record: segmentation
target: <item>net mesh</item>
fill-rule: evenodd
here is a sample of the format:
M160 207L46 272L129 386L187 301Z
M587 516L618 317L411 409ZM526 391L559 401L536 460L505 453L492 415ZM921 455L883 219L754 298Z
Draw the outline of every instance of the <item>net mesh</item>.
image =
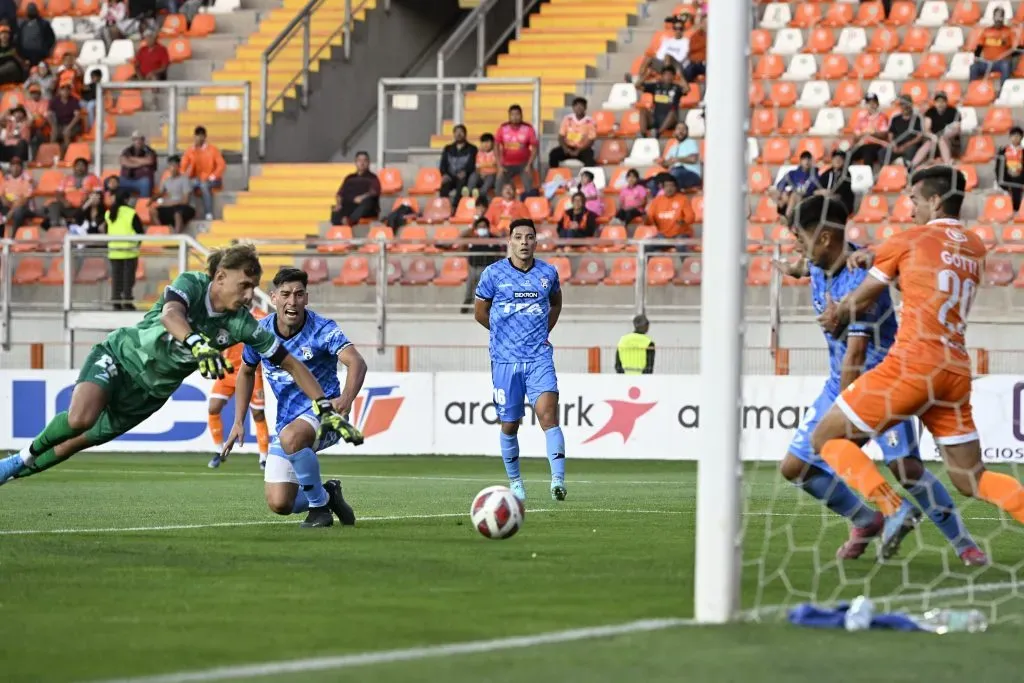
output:
M902 240L908 253L890 287L894 304L892 313L915 341L915 364L901 364L906 388L895 390L858 379L862 392L872 394L885 419L912 419L924 466L945 485L968 532L992 562L987 566L966 566L955 548L926 513L892 558L879 560L876 540L859 559L837 559L837 551L850 535L851 523L781 475L779 462L790 449L786 442L796 433L784 422L786 408L808 420L830 370L824 353L820 354L820 377L766 377L744 372L743 423L743 605L749 618L766 621L784 618L787 608L799 603L833 604L867 594L882 608L918 613L937 607L968 607L980 609L992 623L1024 620L1024 592L1019 584L1024 565L1024 527L996 505L960 494L952 481L970 476L966 468L947 466L933 436L914 415L936 406L947 406L966 432L964 406L949 395L949 376L938 368L940 359L956 362L960 355L956 345L972 306L989 312L1006 308L1006 291L984 285L1001 283L1004 255L996 250L974 259L971 248L985 249L973 239L970 221L946 220L920 232L915 225L847 228L845 233L880 237L872 246L876 265L885 260L884 238ZM1024 385L1011 375L974 375L970 397L986 469L1019 479L1024 475L1024 432L1020 418ZM964 175L950 167L934 166L932 181L914 182L916 176L909 177L898 201L913 202L915 224L942 217L953 219L978 214L986 198L964 192ZM798 253L786 262L794 263L829 231L824 218L808 231L795 229ZM895 492L909 501L916 501L882 461L877 442L864 447ZM802 315L821 313L822 301L813 301L810 282L800 282ZM928 394L918 411L910 410L906 396L915 388ZM880 341L877 323L872 326L872 342Z

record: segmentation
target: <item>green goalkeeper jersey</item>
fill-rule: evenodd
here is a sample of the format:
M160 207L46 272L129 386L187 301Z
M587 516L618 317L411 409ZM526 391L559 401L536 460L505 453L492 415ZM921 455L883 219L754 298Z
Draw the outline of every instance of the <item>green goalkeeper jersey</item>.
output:
M260 326L247 309L220 313L214 311L209 296L210 277L206 273L196 271L181 273L137 325L113 330L104 343L116 357L125 372L132 376L137 383L147 388L152 397L168 398L199 365L189 349L170 335L160 322L162 308L169 294L172 300L181 300L187 306L187 319L195 332L204 335L215 348L223 350L240 343L251 346L263 356L272 356L278 348L278 341L272 332Z

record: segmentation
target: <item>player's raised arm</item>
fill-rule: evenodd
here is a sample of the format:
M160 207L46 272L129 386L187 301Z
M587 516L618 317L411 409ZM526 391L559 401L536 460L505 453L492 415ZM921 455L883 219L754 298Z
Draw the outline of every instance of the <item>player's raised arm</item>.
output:
M188 319L188 307L192 296L204 296L205 292L192 291L191 281L183 274L165 290L165 302L161 310L160 321L164 328L173 338L187 347L198 362L200 374L207 379L220 379L234 371L233 365L223 357L219 351L211 346L206 338L195 332Z

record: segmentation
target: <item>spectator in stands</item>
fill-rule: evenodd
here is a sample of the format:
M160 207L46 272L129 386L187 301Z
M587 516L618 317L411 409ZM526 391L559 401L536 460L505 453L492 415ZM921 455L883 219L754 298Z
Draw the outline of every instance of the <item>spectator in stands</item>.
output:
M586 207L587 200L583 192L577 192L572 197L570 208L562 216L558 225L558 235L562 238L586 238L593 237L596 232L598 215Z
M76 212L73 218L69 219L68 230L74 234L100 234L107 228L104 216L106 209L104 202L104 194L102 189L96 189L90 193L82 205ZM114 176L111 180L118 180Z
M15 157L10 160L8 173L3 182L3 193L0 199L0 211L10 229L10 237L29 219L35 217L33 200L34 184L31 175L24 171L22 159Z
M648 190L640 181L639 172L635 169L630 169L626 175L626 185L620 190L618 211L614 219L627 226L634 221L643 217L648 195Z
M0 0L0 23L14 28L17 24L17 0Z
M914 110L913 101L909 95L900 95L897 101L900 111L889 120L889 128L890 140L888 148L888 163L896 163L899 159L909 170L913 169L920 150L925 143L924 126L921 115Z
M165 81L170 63L170 57L167 48L160 43L156 31L150 30L145 35L143 44L139 47L135 55L135 61L136 77L141 80L158 81Z
M501 196L494 199L489 205L485 215L491 226L492 234L504 234L510 222L518 218L529 218L530 214L524 203L516 197L514 185L507 183L501 187Z
M688 62L683 65L683 77L689 83L693 83L700 77L706 75L707 33L707 12L700 12L696 26L689 35L689 49Z
M865 97L865 108L857 111L853 116L852 127L855 135L852 146L851 164L862 163L873 167L877 167L889 138L889 120L885 113L881 112L877 95L870 93Z
M135 22L128 17L129 8L126 0L105 0L100 7L99 16L102 27L98 36L105 44L108 49L112 41L130 35L135 27Z
M190 204L193 187L191 180L181 170L181 158L175 154L167 158L168 167L167 171L162 179L155 204L151 205L151 221L157 224L173 226L175 233L184 233L188 224L195 216L195 210Z
M187 149L181 161L182 169L185 175L192 179L193 188L199 190L203 201L203 210L207 221L212 220L214 207L213 189L222 187L224 174L226 167L225 159L217 147L207 142L207 132L204 126L197 126L194 130L194 145Z
M466 315L471 311L475 296L476 287L483 270L489 265L501 259L506 251L505 246L501 244L471 243L456 246L460 250L464 249L472 253L468 258L469 269L461 312ZM462 233L461 238L479 240L492 237L492 226L486 217L478 217L471 226Z
M666 149L664 156L656 160L658 164L669 169L669 173L676 179L677 187L683 190L700 187L702 183L702 179L700 159L700 150L697 141L688 137L688 126L681 122L676 125L674 132L674 139Z
M601 192L596 184L594 174L590 171L584 170L580 173L578 189L578 192L583 194L585 199L587 209L599 216L603 210L603 203L601 200Z
M653 104L650 109L643 110L644 128L647 132L648 137L659 137L664 133L674 129L678 120L678 110L681 99L688 90L688 85L675 83L677 71L673 66L667 65L662 68L660 80L653 83L637 83L637 89L642 93L652 94Z
M578 97L573 100L573 112L565 116L561 123L559 131L559 145L551 150L549 157L549 164L551 168L559 167L562 162L571 159L578 160L584 166L596 166L596 161L593 146L597 136L595 122L587 113L588 101L584 98Z
M775 201L779 215L789 217L797 204L812 193L819 185L818 173L813 163L813 156L809 151L803 151L800 156L798 165L787 172L779 181L775 187L769 189L769 194Z
M189 26L190 27L196 15L199 14L203 6L207 4L213 4L211 0L185 0L178 9L178 12L184 15Z
M0 118L0 161L8 162L15 157L23 159L28 158L29 150L30 128L24 108L19 105L4 114Z
M470 177L469 186L474 197L484 196L489 197L490 192L494 189L498 170L497 154L495 150L495 140L493 135L485 132L480 139L480 147L477 153L474 172Z
M846 163L847 153L841 150L835 150L831 158L830 167L816 178L816 187L812 188L814 194L817 194L834 197L842 203L849 214L853 215L855 197L852 188L852 182L847 169Z
M1000 76L999 84L1011 77L1012 67L1012 59L1017 43L1013 30L1005 24L1005 13L1003 8L997 7L993 13L993 25L984 29L974 51L975 61L970 68L970 81L986 79L991 71L996 71Z
M496 136L498 155L498 165L497 190L500 194L504 184L513 182L515 177L520 177L524 187L524 194L529 194L533 188L533 165L539 150L539 139L533 126L523 121L522 107L515 103L508 110L509 121L499 127Z
M4 25L0 25L0 85L23 83L28 73L28 67L22 56L18 54L15 44L13 43L11 29Z
M355 225L361 220L367 218L377 218L380 212L381 185L377 176L369 170L370 160L368 152L360 151L355 157L356 172L347 176L339 188L336 197L336 202L331 215L332 225Z
M25 83L26 92L31 92L31 88L34 84L39 87L42 98L48 100L53 96L56 84L56 76L48 62L42 61L30 70L30 74Z
M132 143L122 151L120 158L121 167L119 189L131 193L137 194L143 198L149 198L152 191L154 178L157 165L157 159L155 151L146 144L145 138L139 130L132 133Z
M74 162L72 174L64 176L55 194L54 200L46 206L47 217L50 226L58 226L68 221L73 222L80 212L86 197L94 192L101 190L102 184L98 176L89 172L88 160L78 157Z
M26 20L22 22L17 31L16 42L18 51L31 67L43 61L51 54L56 43L56 38L50 22L40 16L39 9L35 3L28 3L26 10Z
M1024 137L1024 129L1015 125L1009 132L1009 144L1000 149L995 160L995 172L998 185L1010 193L1014 212L1017 212L1020 208L1024 194L1024 147L1021 142Z
M651 224L656 226L660 237L668 239L681 239L694 237L692 225L695 219L691 206L685 195L678 194L675 178L667 174L662 181L662 193L651 201L647 208L647 216ZM685 251L687 248L676 246L677 251Z
M111 265L112 297L114 310L134 310L133 291L139 255L139 243L135 241L108 242L108 255ZM109 236L127 236L143 234L144 230L142 223L135 211L129 204L130 196L127 191L121 191L116 194L113 204L105 214L106 231Z
M663 38L654 54L648 54L640 68L641 76L651 69L660 72L667 66L672 66L676 73L684 73L684 65L689 61L690 41L686 34L686 24L682 17L677 17L673 22L673 34Z
M89 74L89 81L84 88L82 93L81 102L86 111L88 129L92 130L95 121L95 117L97 90L97 86L102 80L103 72L97 69L93 69Z
M50 121L49 99L44 99L42 86L37 83L30 83L27 88L28 92L28 98L22 105L27 113L30 129L30 145L32 149L32 158L34 158L41 144L45 141L52 139L53 131Z
M937 150L943 164L952 165L953 155L953 149L959 148L960 130L960 112L954 107L949 106L946 93L940 91L935 94L932 106L925 111L923 123L926 141L914 162L915 167Z
M72 85L69 78L60 83L56 96L48 102L48 120L51 131L51 141L60 143L62 152L84 131L85 113L80 105L80 101L72 95Z
M441 155L440 168L442 179L439 196L448 197L453 207L457 205L459 196L468 196L471 189L470 180L476 169L477 147L467 142L467 128L461 124L457 124L453 130L454 141L444 148Z
M80 100L82 90L84 86L84 70L77 64L75 54L69 50L62 58L61 64L57 69L57 84L58 90L63 83L69 83L71 87L71 92L76 98Z

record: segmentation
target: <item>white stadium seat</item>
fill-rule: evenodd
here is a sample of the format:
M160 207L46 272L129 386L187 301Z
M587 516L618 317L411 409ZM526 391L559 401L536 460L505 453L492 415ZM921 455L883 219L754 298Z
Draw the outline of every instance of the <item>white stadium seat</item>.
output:
M226 14L234 12L241 9L241 0L215 0L214 4L207 11L212 14Z
M99 71L101 74L101 82L110 82L110 71L108 66L104 64L91 64L85 71L85 77L87 82L90 81L90 75L95 71Z
M949 68L944 78L951 80L966 81L970 78L970 68L973 64L975 60L974 54L969 52L958 52L952 56L949 64Z
M949 8L945 0L929 0L922 5L917 19L915 24L919 26L930 27L937 27L944 26L948 21L950 17Z
M800 52L804 45L802 30L793 28L786 28L780 30L776 33L774 42L769 51L774 54L785 55L794 55Z
M57 40L69 40L74 33L74 18L67 16L60 16L52 19L51 23L51 27Z
M973 132L978 129L979 125L978 117L976 109L973 107L960 107L959 111L961 119L961 133L966 134Z
M625 165L637 167L641 167L653 165L656 159L661 156L661 151L658 139L644 138L638 138L634 142L629 155L624 161Z
M837 107L826 107L818 110L815 120L809 131L810 135L827 137L840 136L845 125L844 115L842 109Z
M627 110L633 108L638 100L637 92L635 86L630 83L617 83L613 85L607 101L603 102L602 109L616 111Z
M867 93L874 94L878 97L880 106L884 108L890 106L895 100L897 95L894 83L892 81L879 79L871 82L868 87Z
M831 99L830 87L827 81L819 80L813 80L804 84L799 98L796 104L801 108L812 109L817 109L826 106Z
M867 46L867 38L864 29L859 27L845 27L840 33L835 47L833 51L838 54L851 55L858 54L864 51Z
M688 110L684 122L686 123L689 133L689 137L694 138L703 138L705 134L704 110L695 108Z
M747 163L754 163L760 155L759 146L756 138L748 137L747 140Z
M782 29L787 27L792 18L790 6L788 3L771 3L765 7L765 10L760 23L760 28L773 31Z
M884 69L880 75L880 78L897 81L902 81L910 78L914 70L914 62L912 56L908 53L897 52L889 55L885 63Z
M998 98L995 102L996 105L1014 107L1021 107L1024 103L1024 80L1020 79L1011 79L1003 82Z
M871 190L874 184L873 172L871 167L863 164L849 165L848 170L851 181L851 189L856 193L865 193Z
M77 59L78 64L85 67L91 64L99 64L106 58L106 48L103 40L86 40L81 47Z
M120 39L112 41L109 51L103 62L108 65L116 66L134 61L135 52L134 43L129 39Z
M1014 15L1014 11L1011 3L1005 0L993 0L988 2L982 17L978 24L982 26L991 26L994 24L993 15L996 9L1002 8L1004 12L1005 22L1008 25L1013 22Z
M817 62L813 55L805 54L793 55L785 72L781 79L795 81L805 81L814 78L818 70Z
M947 54L951 54L959 52L964 47L964 38L963 33L960 27L950 26L944 26L937 31L932 47L932 51Z

